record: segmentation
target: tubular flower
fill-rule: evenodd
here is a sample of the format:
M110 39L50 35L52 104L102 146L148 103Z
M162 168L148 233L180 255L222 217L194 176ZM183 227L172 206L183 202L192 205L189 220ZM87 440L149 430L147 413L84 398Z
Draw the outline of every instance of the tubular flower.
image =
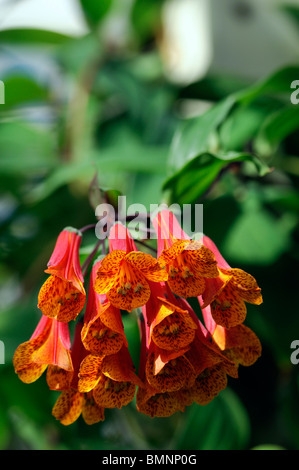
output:
M115 232L122 236L121 225L117 223L117 230L109 234L113 241L110 240L110 252L102 261L97 273L95 281L95 291L99 294L106 294L107 298L114 307L125 310L130 311L143 305L147 302L150 296L150 289L148 281L159 282L167 279L167 274L165 270L161 268L156 259L151 255L136 251L132 240L130 240L128 235L128 246L127 251L116 249L119 245L123 246L123 237L119 241L115 236ZM123 227L123 231L128 234L127 228Z
M85 347L91 354L103 356L117 353L123 345L128 346L121 317L121 312L109 302L106 296L97 294L94 289L94 285L97 271L101 264L100 260L93 266L90 278L90 285L84 319L84 323L81 334L83 343Z
M213 341L223 353L223 354L237 365L250 366L254 364L261 355L262 347L260 341L254 332L249 328L243 324L228 329L216 324L212 317L210 305L207 307L202 309L203 316L205 324L211 335L212 335Z
M44 271L50 275L41 288L38 297L38 306L44 315L62 322L68 322L75 319L84 307L86 295L83 285L84 281L80 265L79 256L79 249L81 241L81 234L74 229L68 228L62 231L59 235L53 252L48 263L48 268Z
M184 307L189 313L197 327L193 341L184 348L178 351L163 350L150 341L150 329L148 325L146 307L143 307L143 315L144 321L140 323L142 342L142 355L140 363L140 375L145 384L145 388L137 390L137 409L142 412L152 417L157 416L169 416L177 411L184 411L185 407L195 402L199 404L205 404L211 401L227 384L227 373L231 371L232 362L223 355L217 346L213 346L203 333L208 334L186 301Z
M72 351L72 355L74 367L74 371L69 375L69 387L61 392L52 410L52 415L64 425L66 426L72 424L79 418L81 414L86 424L91 425L96 423L105 419L103 407L99 407L95 402L91 393L81 393L78 389L78 376L80 364L87 355L88 354L83 345L81 339L81 334L82 324L80 321L76 326L74 342Z
M202 294L205 289L205 278L214 278L218 276L217 264L213 253L199 241L190 240L180 227L174 215L168 211L161 211L153 220L153 224L156 230L158 238L158 261L161 267L165 269L168 275L168 283L172 291L177 295L185 298L190 297L195 297ZM179 239L175 238L178 236L182 237Z
M78 389L82 392L91 392L96 404L101 407L106 408L121 408L131 402L134 398L136 390L136 386L143 386L141 381L134 371L134 367L129 353L127 348L123 347L118 353L104 357L89 355L83 360L80 367Z
M68 325L57 321L57 320L42 316L34 332L29 340L19 345L14 354L13 363L16 372L21 380L25 383L34 383L43 373L47 368L47 382L50 388L56 390L61 390L68 387L69 383L69 373L72 373L73 369L72 361L70 351L70 342Z
M147 322L149 326L149 345L152 340L159 348L170 351L178 351L187 346L193 341L197 326L192 319L188 311L180 307L176 298L165 283L150 283L151 291L151 296L145 307Z
M211 313L213 318L217 324L226 328L234 327L243 323L246 317L247 311L245 302L257 305L260 305L263 301L260 289L254 277L242 270L237 268L231 268L222 256L216 246L209 237L203 236L203 244L210 249L214 254L217 261L219 274L217 279L206 279L206 288L202 295L203 303L203 308L211 303Z

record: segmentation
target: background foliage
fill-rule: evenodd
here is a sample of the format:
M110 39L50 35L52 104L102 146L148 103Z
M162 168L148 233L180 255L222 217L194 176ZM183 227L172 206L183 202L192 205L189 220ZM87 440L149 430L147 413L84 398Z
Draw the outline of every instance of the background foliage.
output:
M135 0L128 12L129 35L123 44L105 35L105 20L125 3L108 0L98 2L81 0L79 3L90 30L85 36L74 37L42 29L13 29L0 31L0 52L3 57L15 50L38 60L46 73L39 75L31 64L6 67L1 78L5 83L5 104L0 105L0 271L1 291L0 338L5 343L5 364L0 366L0 449L202 449L299 448L299 414L298 403L299 367L290 363L291 342L299 336L299 316L297 310L299 251L298 211L299 207L299 107L290 102L290 83L299 78L299 60L254 81L222 73L210 74L188 84L179 84L170 80L163 68L161 11L164 1ZM264 303L259 307L248 307L247 323L257 334L263 343L263 355L250 369L241 369L239 380L230 379L228 388L206 407L194 406L167 419L153 419L136 413L134 403L121 410L107 410L105 422L88 428L81 419L70 427L62 427L50 414L57 395L48 390L44 377L32 385L24 385L14 373L11 360L16 347L30 337L40 316L36 306L38 290L47 276L43 273L58 234L66 226L80 227L95 222L94 207L105 199L114 201L118 194L126 195L129 203L142 203L148 208L150 203L202 203L204 208L204 231L216 242L231 265L240 267L254 275L262 288ZM139 336L135 320L125 315L124 322L133 358L138 364ZM206 110L191 118L184 110L192 102L209 104ZM86 256L95 239L92 232L84 241L82 257ZM280 13L290 15L295 25L299 15L295 6Z

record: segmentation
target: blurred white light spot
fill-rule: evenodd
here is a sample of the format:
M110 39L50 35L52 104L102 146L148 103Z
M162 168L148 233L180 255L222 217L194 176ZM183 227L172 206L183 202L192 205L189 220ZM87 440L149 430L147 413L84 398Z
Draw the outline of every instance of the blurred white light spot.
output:
M161 54L167 76L171 81L181 83L190 83L199 79L205 75L212 61L212 44L210 32L210 20L208 0L169 0L164 7L162 16L163 26L163 37L161 43Z

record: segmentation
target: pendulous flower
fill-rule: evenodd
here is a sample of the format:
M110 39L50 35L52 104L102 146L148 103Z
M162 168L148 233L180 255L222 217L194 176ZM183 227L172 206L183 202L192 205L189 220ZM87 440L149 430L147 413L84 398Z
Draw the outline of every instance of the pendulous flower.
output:
M117 353L123 345L128 346L125 334L120 310L112 305L105 295L101 295L95 292L94 286L97 272L102 262L98 260L94 265L91 272L90 279L89 289L86 308L84 318L84 323L81 334L83 343L85 347L91 354L103 356Z
M206 288L202 295L203 303L202 307L206 307L207 305L211 305L211 313L213 318L217 324L226 328L234 327L243 323L246 318L247 312L246 302L257 305L260 305L263 301L260 288L253 276L238 268L231 268L222 256L213 241L208 236L203 236L203 244L213 252L217 261L218 269L218 278L206 280Z
M213 340L214 344L216 344L225 356L235 363L238 368L239 365L246 366L250 366L254 364L261 355L262 349L261 342L255 333L248 327L243 324L227 329L222 326L216 324L212 316L211 309L210 305L202 309L202 312L205 325Z
M69 384L69 374L73 372L73 367L70 350L71 345L70 341L68 325L53 318L42 316L36 328L29 341L24 342L18 346L14 354L13 361L14 368L20 379L25 383L34 383L43 373L47 368L47 382L50 388L56 390L61 390L67 388Z
M152 220L158 237L158 261L161 267L165 269L168 275L167 282L172 291L177 295L185 298L192 297L196 297L204 292L205 288L205 278L214 278L218 276L218 272L217 265L214 254L200 241L190 239L179 226L178 222L174 215L169 211L163 210Z
M80 366L78 388L79 391L87 393L92 392L92 396L98 406L105 408L121 408L131 402L134 398L137 386L143 386L142 382L136 374L131 357L127 348L124 345L118 353L102 357L89 354L82 362Z
M84 281L81 269L79 257L79 249L81 242L81 234L77 230L70 228L65 228L59 235L53 252L48 263L48 268L44 271L50 275L41 287L38 297L38 307L44 315L50 318L55 318L61 322L68 322L75 319L82 310L84 306L86 297L85 290L83 285Z
M150 296L150 289L148 281L160 282L166 280L168 276L166 272L159 264L153 256L136 250L135 246L128 233L127 229L120 224L116 224L114 228L113 234L110 232L110 253L106 255L102 261L97 273L95 281L95 291L99 294L106 294L107 298L114 307L124 310L130 311L143 305L147 302ZM128 246L127 251L116 249L119 245L123 246L123 242L126 236L128 237ZM114 234L122 235L122 226L125 235L118 239ZM113 244L111 242L113 237Z
M76 325L74 340L72 350L72 358L74 369L69 375L69 386L61 392L52 409L52 415L62 424L66 426L73 424L81 415L88 426L104 420L105 419L104 408L98 406L95 402L91 393L81 393L78 389L79 372L80 364L88 354L81 340L82 322L78 322Z

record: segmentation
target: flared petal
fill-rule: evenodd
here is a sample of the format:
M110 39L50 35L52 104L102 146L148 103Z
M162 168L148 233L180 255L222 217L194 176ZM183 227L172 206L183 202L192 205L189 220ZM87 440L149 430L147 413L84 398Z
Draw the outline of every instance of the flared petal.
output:
M86 424L89 425L95 424L99 422L101 422L105 420L105 410L103 407L99 407L96 403L91 392L88 393L84 394L84 399L82 405L82 416Z
M95 355L90 354L85 357L81 363L79 371L78 391L82 393L91 391L96 386L100 379L101 375L103 358Z
M147 389L141 389L139 388L137 392L136 399L137 410L140 412L149 416L152 418L157 417L168 417L179 411L183 412L185 409L180 396L177 392L168 392L162 393L154 391L150 394L147 393Z
M252 330L243 324L242 324L228 330L222 327L218 326L216 328L213 335L213 339L222 351L224 351L232 361L243 366L250 366L254 364L261 355L262 349L260 340Z
M75 319L84 307L86 296L74 287L72 283L54 275L51 275L42 286L39 292L38 299L38 308L42 311L43 315L56 319L59 321L68 323L70 321Z
M64 425L66 426L74 423L79 417L81 415L84 398L82 394L75 390L71 388L70 389L63 391L58 398L52 410L52 415Z

